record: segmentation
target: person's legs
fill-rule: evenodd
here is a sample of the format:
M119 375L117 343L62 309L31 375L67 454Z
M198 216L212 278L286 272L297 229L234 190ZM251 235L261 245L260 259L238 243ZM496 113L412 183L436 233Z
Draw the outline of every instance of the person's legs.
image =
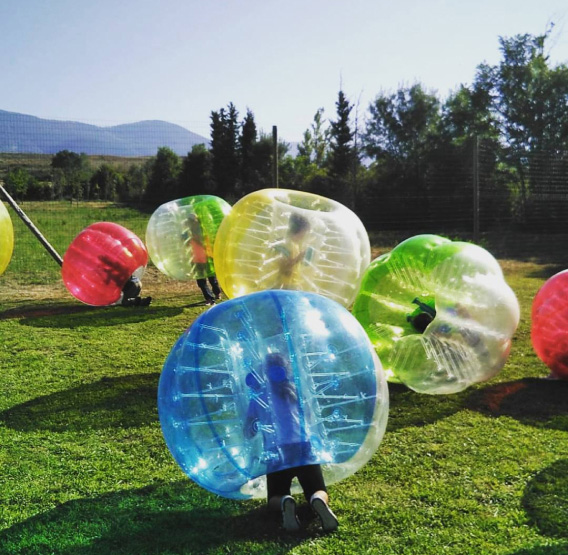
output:
M294 476L293 468L266 474L267 480L267 502L269 510L274 512L280 511L282 515L282 523L285 530L292 531L299 530L300 526L296 513L296 503L294 499L290 494L291 483Z
M338 525L338 519L329 507L329 498L320 465L306 465L296 469L296 474L304 492L306 499L320 519L324 531L331 531L337 529Z
M314 512L319 516L324 531L332 531L337 529L339 524L337 517L329 507L328 502L329 501L327 492L323 491L318 491L313 494L310 499L310 504Z
M208 277L212 290L212 291L215 297L215 299L220 299L221 293L221 291L216 275L213 275Z
M321 491L326 492L326 487L320 465L315 464L311 465L306 465L296 468L296 475L304 493L307 502L309 503L313 494Z
M214 303L214 296L212 292L207 283L207 282L206 278L200 278L196 280L198 286L202 292L203 295L206 302L206 303L210 304Z

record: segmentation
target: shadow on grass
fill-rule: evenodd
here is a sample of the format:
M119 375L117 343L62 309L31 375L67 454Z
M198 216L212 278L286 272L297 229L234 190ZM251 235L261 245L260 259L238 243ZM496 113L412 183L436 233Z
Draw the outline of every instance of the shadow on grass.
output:
M409 389L405 385L396 383L389 383L389 415L387 427L388 431L393 431L404 428L427 425L449 416L463 409L469 392L467 391L451 395L428 395L420 394Z
M55 432L93 430L115 427L130 428L143 426L157 421L157 392L159 373L133 375L114 378L104 378L96 382L49 395L37 398L0 413L0 420L6 427L20 431L49 430Z
M523 423L536 427L563 430L568 431L568 381L550 380L535 378L527 378L516 381L496 384L473 392L468 399L466 407L490 416L509 416Z
M21 325L43 328L59 328L72 329L85 326L98 327L137 323L149 320L173 317L183 312L183 307L162 307L158 306L142 307L124 307L120 306L104 307L96 307L85 305L55 305L48 307L44 306L40 308L33 307L13 309L0 313L0 319L15 318L21 318Z
M188 480L178 482L109 494L97 498L70 501L0 532L0 542L10 554L40 554L51 553L72 555L185 553L192 554L217 552L238 553L258 553L284 553L303 542L313 539L315 533L309 530L314 527L309 522L306 531L291 535L281 529L279 520L267 511L264 504L238 502L221 498L200 488Z
M567 269L568 267L567 265L545 265L538 269L527 273L527 277L532 278L541 278L546 280L558 273Z
M568 538L568 459L564 459L554 463L535 476L527 485L522 501L523 505L533 525L537 527L542 534L558 538Z
M565 246L568 239L568 234L550 234L526 232L511 229L494 232L482 233L482 245L497 258L509 258L521 261L533 262L541 264L560 265L567 261Z
M533 548L523 549L512 553L509 555L566 555L568 552L568 543L563 545L555 546L538 546Z

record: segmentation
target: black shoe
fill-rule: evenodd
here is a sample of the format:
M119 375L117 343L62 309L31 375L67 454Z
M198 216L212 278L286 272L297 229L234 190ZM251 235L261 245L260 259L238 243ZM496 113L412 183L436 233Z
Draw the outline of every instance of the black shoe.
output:
M152 300L152 297L148 296L150 297L141 298L140 302L140 306L149 306Z
M315 493L311 499L310 503L312 508L320 519L324 531L328 532L336 530L339 524L337 518L328 505L325 500Z
M290 531L298 531L300 527L299 521L296 515L296 503L293 497L289 495L287 495L282 498L281 504L281 508L283 521L283 526L285 530Z

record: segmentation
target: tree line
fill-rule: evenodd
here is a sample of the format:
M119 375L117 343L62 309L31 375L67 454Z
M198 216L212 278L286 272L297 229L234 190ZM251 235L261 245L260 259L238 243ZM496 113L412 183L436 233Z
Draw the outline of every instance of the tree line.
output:
M358 106L348 99L343 90L338 91L334 114L328 120L323 109L317 110L293 157L288 144L280 140L275 150L271 136L258 132L253 112L248 108L242 118L233 102L210 114L210 145L195 145L186 156L179 156L166 146L159 148L155 156L121 169L105 162L94 168L86 155L61 150L52 159L48 179L42 182L27 170L15 168L4 177L8 189L19 198L74 198L146 203L151 208L169 200L200 194L215 194L232 203L251 191L273 186L273 155L277 152L280 187L308 191L336 199L355 210L368 225L412 228L426 211L431 219L448 219L448 207L462 216L472 213L472 177L480 146L483 153L483 182L491 194L479 199L486 223L510 220L526 226L534 223L540 200L549 199L547 225L564 223L568 214L568 196L550 183L568 182L568 76L566 64L552 66L547 53L553 26L541 35L522 34L499 39L501 58L497 65L479 64L471 85L461 85L444 100L418 83L377 94L361 119Z

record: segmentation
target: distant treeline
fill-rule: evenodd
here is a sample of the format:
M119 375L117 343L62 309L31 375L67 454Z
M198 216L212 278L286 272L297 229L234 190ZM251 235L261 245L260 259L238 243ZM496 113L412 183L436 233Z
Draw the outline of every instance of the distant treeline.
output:
M0 164L0 176L16 199L97 199L146 204L150 209L169 200L199 194L215 194L232 203L254 190L273 186L273 155L277 150L279 187L312 192L336 199L355 210L369 227L423 228L426 221L448 222L448 226L470 225L478 196L484 227L511 222L530 227L563 225L568 216L568 68L564 63L551 68L546 52L552 26L544 35L517 35L511 38L500 38L501 61L497 65L479 64L471 86L462 85L444 101L419 83L375 96L362 123L358 107L339 90L334 117L327 120L322 109L317 111L294 157L289 154L289 145L281 141L275 150L272 137L258 133L253 112L249 109L241 120L234 104L211 113L210 146L198 145L181 158L165 145L152 157L144 159L97 160L80 153L60 151L41 167Z

